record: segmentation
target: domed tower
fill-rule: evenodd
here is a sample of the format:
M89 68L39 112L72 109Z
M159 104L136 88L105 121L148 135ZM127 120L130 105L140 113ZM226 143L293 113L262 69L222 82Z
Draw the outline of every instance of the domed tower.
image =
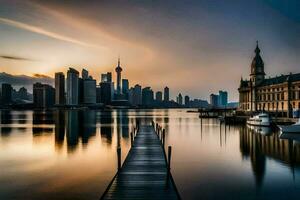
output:
M263 82L264 78L265 80L264 63L260 55L260 50L258 46L258 40L257 43L255 50L255 54L256 54L254 58L253 59L251 66L251 72L250 77L252 82L254 86L256 86Z
M118 58L118 64L116 68L115 69L115 70L117 74L117 94L121 94L121 75L122 69L120 65L120 58Z

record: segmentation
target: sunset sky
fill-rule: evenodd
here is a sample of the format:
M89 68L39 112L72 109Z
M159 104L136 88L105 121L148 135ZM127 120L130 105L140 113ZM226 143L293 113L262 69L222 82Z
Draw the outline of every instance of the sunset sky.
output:
M122 76L129 79L131 85L138 83L144 86L151 86L154 90L161 89L168 84L174 97L179 92L193 97L207 99L209 94L221 89L229 91L230 100L236 101L238 97L237 89L241 76L248 77L256 43L258 39L265 65L265 69L268 76L300 72L300 2L296 0L185 0L67 0L0 0L0 71L16 75L44 74L53 77L56 71L65 71L70 67L76 67L80 72L83 67L89 70L93 77L99 81L101 73L114 70L119 54L124 72Z

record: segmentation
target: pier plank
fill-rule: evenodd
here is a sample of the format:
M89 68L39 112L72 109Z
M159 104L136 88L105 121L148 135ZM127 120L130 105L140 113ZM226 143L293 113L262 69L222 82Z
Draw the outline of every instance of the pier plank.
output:
M168 168L165 154L160 141L153 127L149 125L141 125L133 143L133 144L121 168L114 178L101 199L106 200L124 200L128 199L132 200L141 199L139 200L150 199L161 199L165 200L172 199L180 199L180 198L173 180L171 174L168 177Z

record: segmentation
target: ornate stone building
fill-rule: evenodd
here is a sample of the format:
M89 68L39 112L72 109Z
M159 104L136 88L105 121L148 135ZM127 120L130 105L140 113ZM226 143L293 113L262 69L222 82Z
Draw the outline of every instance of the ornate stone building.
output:
M255 51L255 56L251 64L251 72L249 80L245 80L241 79L239 89L239 110L247 112L267 111L268 112L276 113L281 116L290 117L292 116L293 109L300 109L300 73L296 74L282 75L271 78L265 78L264 63L260 55L260 50L257 43Z

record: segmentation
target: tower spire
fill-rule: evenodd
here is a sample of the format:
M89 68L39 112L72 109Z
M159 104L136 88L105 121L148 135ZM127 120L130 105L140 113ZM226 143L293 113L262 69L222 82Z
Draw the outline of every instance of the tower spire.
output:
M260 53L260 49L258 45L258 41L257 39L256 44L255 53L258 54Z
M120 54L118 57L118 66L120 66Z

